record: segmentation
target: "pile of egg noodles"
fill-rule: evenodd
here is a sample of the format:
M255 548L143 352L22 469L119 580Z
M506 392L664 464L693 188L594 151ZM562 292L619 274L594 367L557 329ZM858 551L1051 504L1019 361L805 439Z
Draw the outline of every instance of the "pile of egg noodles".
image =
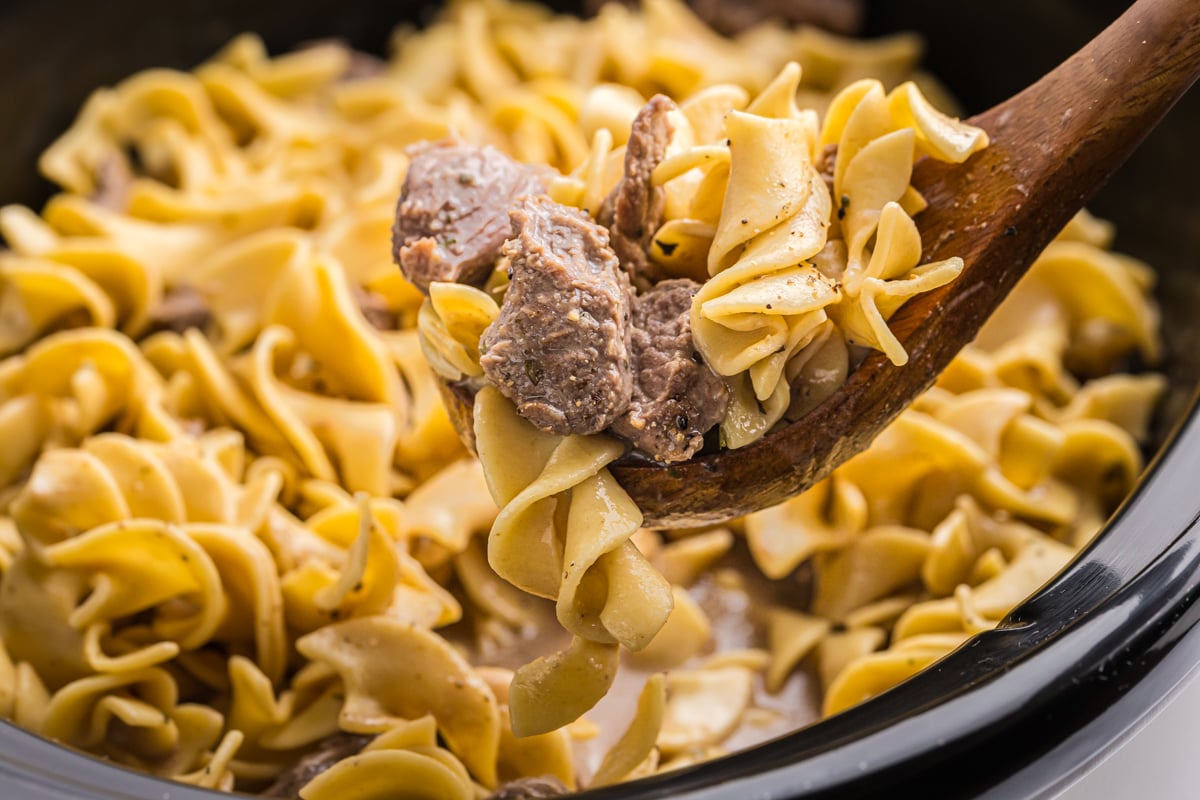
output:
M698 347L735 390L726 446L747 442L814 397L791 386L837 386L861 346L904 360L885 320L908 296L952 280L961 263L918 265L913 219L923 202L907 183L915 157L965 161L987 137L933 110L949 103L934 81L913 71L920 45L907 35L863 43L769 25L720 39L674 0L649 0L640 11L610 4L588 22L527 5L492 0L452 4L426 30L398 30L390 60L375 64L333 42L270 58L258 38L243 35L191 73L152 69L94 94L39 166L61 188L40 213L15 205L0 215L0 567L0 715L65 744L163 777L221 790L269 790L303 758L353 734L359 745L298 789L304 800L483 797L514 779L548 777L567 789L617 782L701 761L763 736L777 697L818 685L823 715L835 713L892 687L996 622L1067 563L1132 487L1163 378L1119 371L1134 356L1153 364L1160 348L1150 269L1110 250L1111 226L1081 214L1057 237L973 345L863 453L805 495L720 528L667 533L640 529L640 514L603 468L623 450L607 437L551 437L530 427L496 391L481 391L474 412L479 462L465 452L446 415L422 344L441 373L476 374L478 334L502 297L502 275L484 290L437 286L427 300L391 263L390 228L410 144L454 135L560 171L550 191L561 202L593 209L616 182L631 118L654 91L676 98L687 123L655 178L667 190L664 269L706 280L692 312ZM773 587L771 604L742 603L751 641L720 648L723 607L704 602L714 586L744 599L756 583ZM755 289L801 275L838 287L768 313ZM588 717L619 671L637 677L622 715ZM572 635L561 648L523 666L541 628L563 625ZM759 201L763 179L792 186L785 213ZM838 145L830 192L815 170L829 144Z

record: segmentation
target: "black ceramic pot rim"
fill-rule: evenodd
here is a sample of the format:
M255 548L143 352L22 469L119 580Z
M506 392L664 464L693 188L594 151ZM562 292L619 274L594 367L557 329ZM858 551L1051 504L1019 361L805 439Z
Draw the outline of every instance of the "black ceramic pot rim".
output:
M1193 632L1200 614L1200 498L1200 416L1195 399L1190 412L1163 445L1136 488L1096 540L1058 576L991 631L979 635L902 686L825 721L760 746L703 765L581 795L594 800L621 798L710 800L732 797L762 799L894 796L975 797L1004 784L1015 784L1005 797L1041 797L1068 785L1097 757L1151 715L1195 667L1200 638ZM64 748L6 722L0 726L0 797L40 800L209 800L221 795L137 773Z

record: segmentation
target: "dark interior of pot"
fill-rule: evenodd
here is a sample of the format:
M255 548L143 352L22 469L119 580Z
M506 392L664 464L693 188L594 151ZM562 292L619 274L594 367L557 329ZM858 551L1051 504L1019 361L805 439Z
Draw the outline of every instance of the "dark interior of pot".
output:
M382 51L390 30L400 20L429 18L428 4L374 0L310 0L300 4L275 0L112 0L102 3L68 0L10 0L0 12L0 121L0 203L21 202L37 207L51 192L36 170L37 155L65 129L90 91L150 66L190 68L242 31L258 31L274 53L315 38L340 37L367 51ZM1200 161L1195 155L1200 136L1200 94L1185 98L1089 207L1118 226L1117 248L1155 265L1167 353L1163 369L1171 384L1154 426L1156 448L1188 415L1200 373ZM1089 39L1124 8L1122 2L1043 2L1036 0L948 5L934 0L893 3L872 3L865 33L917 30L928 39L925 66L947 84L969 113L986 108L1036 79ZM955 676L945 672L928 678L906 700L907 684L876 707L876 701L828 723L760 751L647 782L644 796L670 796L685 790L723 792L718 783L757 772L764 774L805 756L837 772L843 744L878 733L881 727L935 704L937 691L953 688ZM984 652L991 668L1001 669L1007 657L1002 634ZM764 796L800 795L805 786L776 784ZM915 738L942 739L955 734L918 728L910 734ZM1153 479L1174 486L1163 464ZM141 796L147 782L119 796ZM193 795L165 785L170 797ZM30 757L44 757L48 750L32 749ZM1018 646L1009 655L1023 655Z

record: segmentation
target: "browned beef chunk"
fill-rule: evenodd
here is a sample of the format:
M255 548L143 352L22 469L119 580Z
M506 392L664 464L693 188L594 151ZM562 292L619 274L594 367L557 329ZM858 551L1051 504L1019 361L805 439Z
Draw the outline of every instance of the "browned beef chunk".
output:
M552 776L519 778L501 785L497 790L487 797L486 800L537 800L559 796L567 793L568 789L559 779Z
M717 31L730 35L742 32L761 22L772 20L793 24L811 24L836 33L847 34L858 33L862 25L864 6L863 0L689 0L688 4L698 16ZM593 11L611 0L588 0L586 7ZM634 5L633 0L627 0L626 5Z
M153 332L166 330L182 333L191 328L207 331L214 321L211 311L204 297L194 288L184 285L179 285L167 289L159 303L151 310L149 330Z
M518 413L543 430L557 434L591 434L605 429L626 409L632 389L629 355L630 284L609 244L608 232L582 212L557 203L542 194L519 199L511 213L513 237L502 248L510 263L512 279L496 321L486 329L481 339L482 365L486 378L517 406Z
M520 164L490 146L478 147L449 141L420 145L409 152L412 157L400 196L393 232L393 257L408 279L424 291L433 280L482 285L490 274L501 246L510 233L508 210L517 196L544 191L537 172Z
M655 95L639 112L632 125L626 151L623 177L600 211L599 219L610 226L612 246L623 266L639 286L646 288L662 276L647 255L652 237L662 222L665 193L663 189L652 184L651 177L654 170L664 158L674 130L667 114L678 107L664 95Z
M279 776L273 784L260 794L265 797L299 800L302 787L342 759L356 755L371 741L372 737L342 733L337 733L321 741L314 750L303 757L293 766Z
M108 155L101 163L97 175L97 189L92 198L98 205L111 210L122 212L127 208L130 189L135 176L127 157L122 151Z
M397 314L388 306L386 298L379 294L356 285L352 287L353 294L360 311L369 324L379 330L390 331L400 329L400 321Z
M634 375L634 388L629 410L613 426L612 431L629 440L639 449L661 461L674 462L688 459L702 447L704 434L723 418L728 402L728 390L723 380L711 370L694 348L690 317L691 300L700 285L691 280L678 279L660 282L649 292L636 298L633 305L631 351Z
M339 80L345 82L376 77L385 73L387 68L387 62L376 56L352 48L349 67Z
M863 3L859 0L752 0L692 0L692 5L699 16L719 31L729 34L738 33L770 19L793 24L810 24L841 34L855 34L861 29L863 14Z

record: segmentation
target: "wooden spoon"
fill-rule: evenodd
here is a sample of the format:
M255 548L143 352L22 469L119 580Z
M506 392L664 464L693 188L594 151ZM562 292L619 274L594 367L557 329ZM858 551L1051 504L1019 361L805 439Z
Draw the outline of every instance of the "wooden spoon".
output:
M629 459L613 464L609 469L642 510L648 527L684 527L719 522L774 505L806 490L861 450L931 384L956 354L968 343L1042 250L1119 167L1200 74L1200 0L1141 0L1069 60L1019 94L969 121L987 131L992 144L961 166L925 159L916 166L912 183L928 199L929 207L915 218L923 241L923 263L960 255L967 266L953 283L911 300L890 319L890 326L909 355L909 363L898 368L879 352L869 356L834 395L802 418L740 449L722 451L668 467ZM470 398L454 391L446 397L459 421L469 428Z

